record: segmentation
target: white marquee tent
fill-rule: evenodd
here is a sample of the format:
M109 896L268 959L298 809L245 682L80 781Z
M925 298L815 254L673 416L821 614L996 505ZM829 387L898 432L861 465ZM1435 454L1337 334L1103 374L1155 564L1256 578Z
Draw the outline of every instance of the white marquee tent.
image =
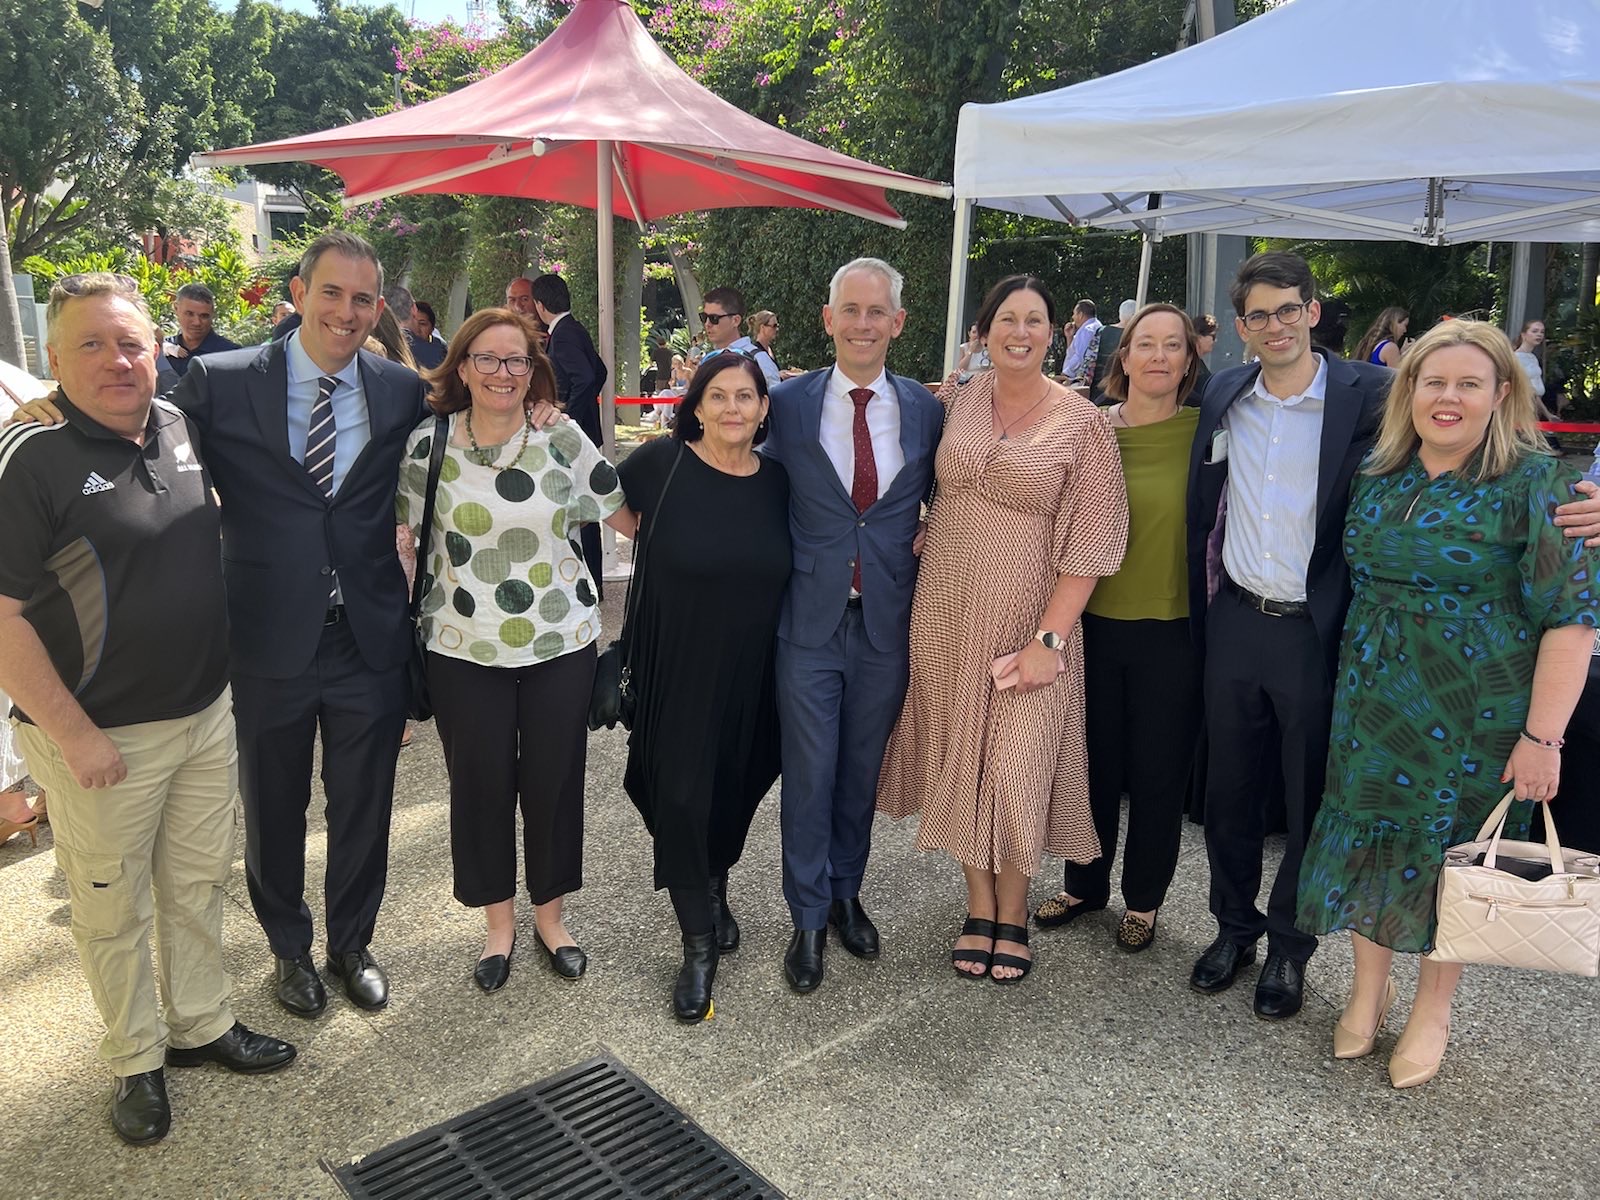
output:
M998 104L965 106L960 115L955 160L956 226L947 350L953 355L964 307L970 216L974 204L1096 228L1140 231L1149 240L1190 233L1422 242L1600 240L1600 0L1293 0L1233 30L1150 63L1074 86Z

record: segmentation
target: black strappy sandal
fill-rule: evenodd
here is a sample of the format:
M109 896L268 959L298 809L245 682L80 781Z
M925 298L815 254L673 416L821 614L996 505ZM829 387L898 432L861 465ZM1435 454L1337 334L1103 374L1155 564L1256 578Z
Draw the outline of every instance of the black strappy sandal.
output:
M996 952L991 954L991 971L989 977L999 985L1011 985L1021 982L1033 968L1033 960L1009 954ZM996 943L1002 940L1019 944L1025 946L1029 945L1029 934L1025 926L1001 923L994 926L994 934ZM1021 973L1014 977L1003 978L992 975L994 966L1018 969Z
M981 980L987 977L993 959L992 950L962 949L952 949L951 954L952 966L956 973L967 979ZM958 936L974 936L994 939L996 935L996 924L991 920L975 918L968 914ZM983 967L983 972L970 972L962 969L959 964L964 962L977 964Z

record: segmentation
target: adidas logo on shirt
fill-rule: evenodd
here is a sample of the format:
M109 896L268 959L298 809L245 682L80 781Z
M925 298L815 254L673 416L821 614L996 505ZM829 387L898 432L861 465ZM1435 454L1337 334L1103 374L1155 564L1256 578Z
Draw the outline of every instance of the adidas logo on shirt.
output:
M85 481L82 488L82 494L86 496L113 490L116 486L113 482L102 477L97 472L91 471Z

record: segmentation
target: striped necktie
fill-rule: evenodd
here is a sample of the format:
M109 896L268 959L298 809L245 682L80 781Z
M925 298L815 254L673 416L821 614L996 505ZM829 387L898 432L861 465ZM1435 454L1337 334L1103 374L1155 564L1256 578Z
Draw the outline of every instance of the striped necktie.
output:
M325 376L318 380L318 396L311 410L304 462L305 469L325 497L331 498L334 490L334 466L337 432L331 398L339 383L337 377Z

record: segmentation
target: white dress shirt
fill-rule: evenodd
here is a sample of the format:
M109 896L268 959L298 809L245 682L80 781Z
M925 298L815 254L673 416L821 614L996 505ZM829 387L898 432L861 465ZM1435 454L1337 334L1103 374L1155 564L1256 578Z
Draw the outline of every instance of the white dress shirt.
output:
M856 405L849 394L856 386L836 366L829 374L822 406L819 439L823 449L834 466L847 493L852 491L855 465L853 426ZM904 464L904 454L900 442L900 413L898 401L885 371L880 373L870 386L875 396L866 405L866 419L872 442L878 482L878 498L884 496Z

